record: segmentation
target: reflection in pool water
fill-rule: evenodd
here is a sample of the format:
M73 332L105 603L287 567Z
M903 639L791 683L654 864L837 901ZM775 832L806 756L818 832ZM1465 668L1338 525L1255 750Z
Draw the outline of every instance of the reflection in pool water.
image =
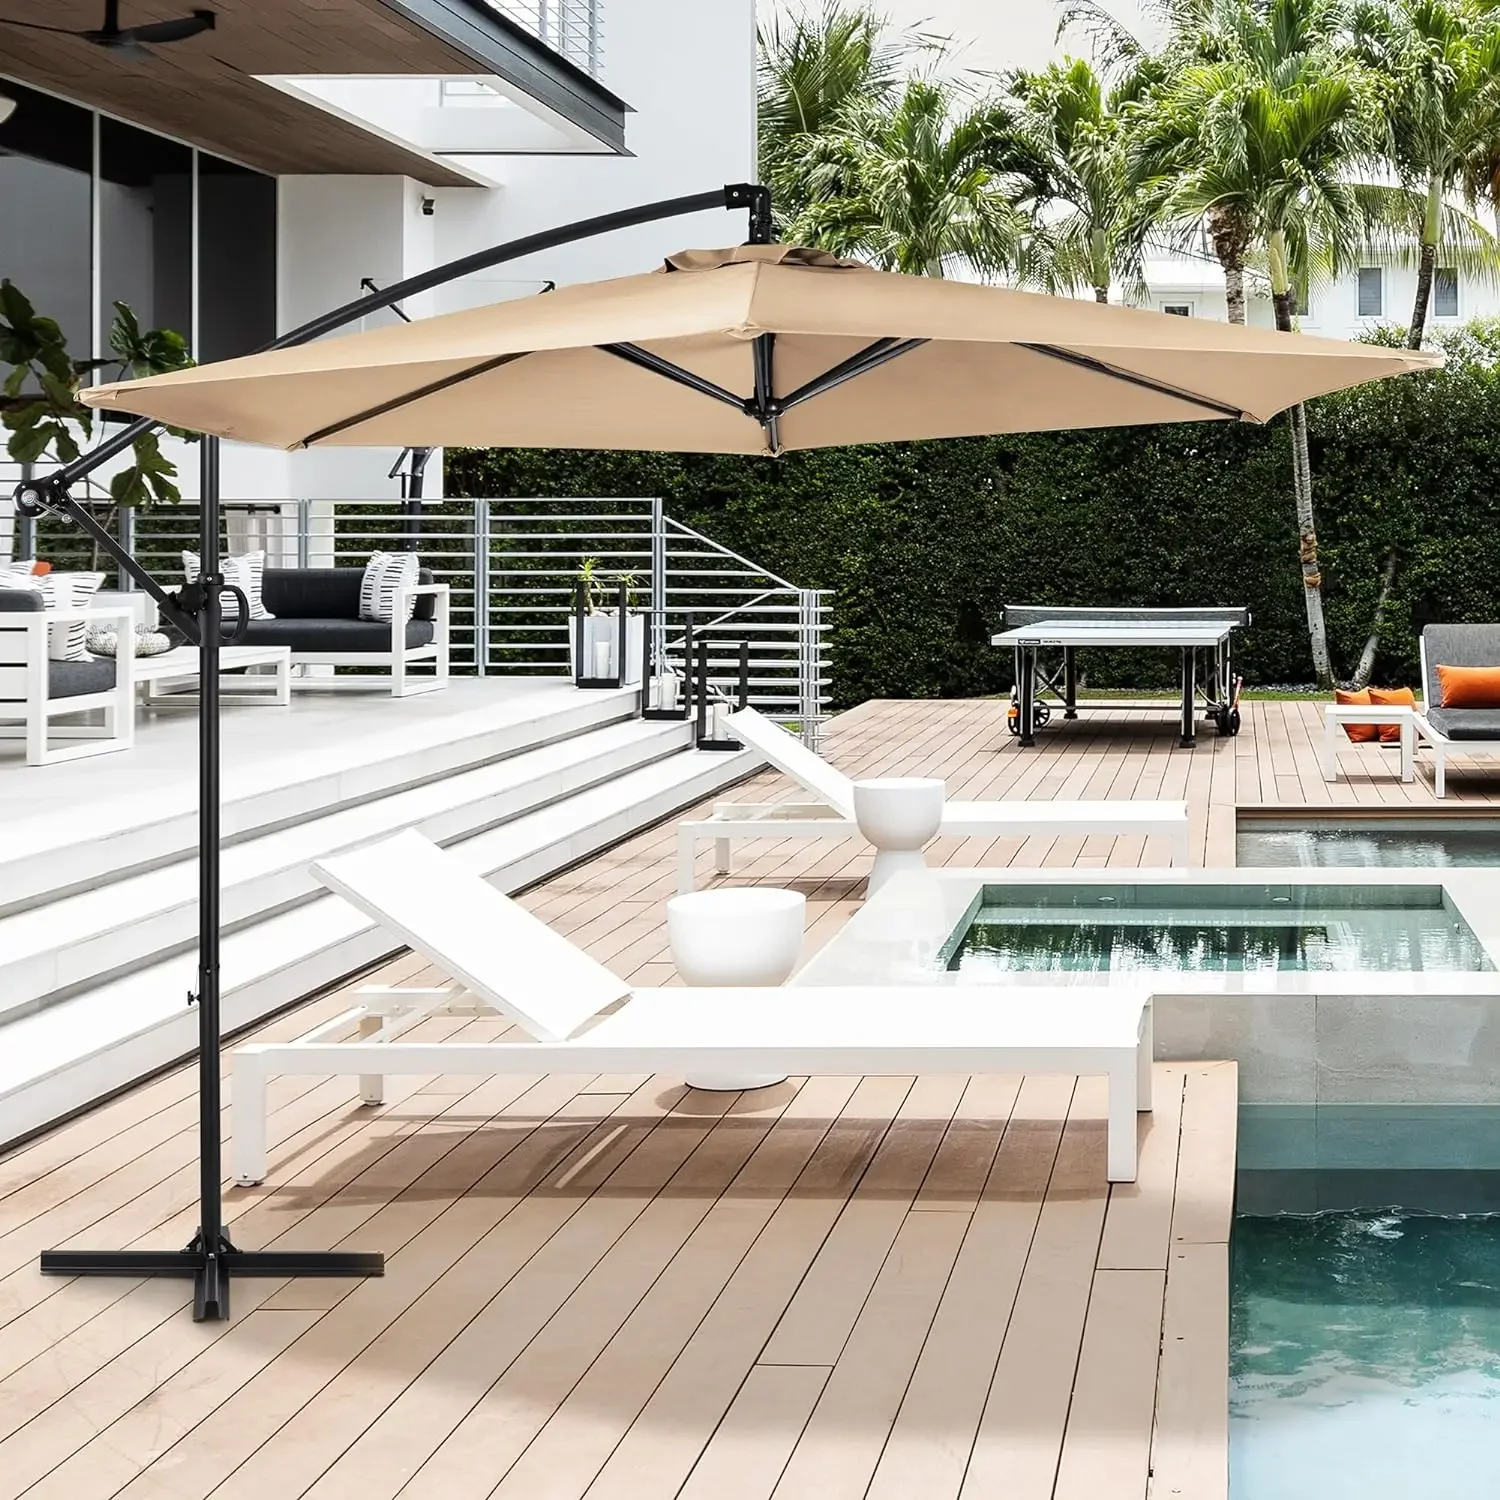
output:
M1236 862L1240 867L1295 866L1330 867L1473 867L1500 866L1500 820L1421 820L1381 821L1354 820L1296 823L1257 819L1244 819L1238 828Z
M988 885L967 927L946 961L966 982L985 982L990 975L1024 972L1119 972L1161 970L1201 972L1317 971L1322 972L1478 972L1493 968L1480 942L1438 885L1258 885L1250 881L1235 885Z
M1230 1500L1488 1500L1500 1494L1500 1216L1452 1218L1366 1212L1236 1219L1234 1232L1231 1317Z

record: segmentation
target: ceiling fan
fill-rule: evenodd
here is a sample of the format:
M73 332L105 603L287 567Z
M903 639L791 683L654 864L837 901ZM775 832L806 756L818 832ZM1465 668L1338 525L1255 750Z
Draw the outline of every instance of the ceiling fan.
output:
M184 40L214 28L215 12L199 8L181 17L124 28L119 24L119 0L106 0L103 24L98 29L78 30L20 21L0 17L0 24L16 27L79 37L90 43L124 55L148 56L147 46L162 45Z

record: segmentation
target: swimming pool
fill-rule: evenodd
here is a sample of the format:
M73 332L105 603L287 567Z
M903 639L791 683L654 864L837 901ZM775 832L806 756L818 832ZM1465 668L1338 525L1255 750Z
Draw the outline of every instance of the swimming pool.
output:
M1288 866L1336 868L1394 867L1431 868L1500 867L1500 819L1467 817L1415 818L1380 816L1285 819L1242 815L1237 828L1236 859L1238 867Z
M1491 1500L1500 1490L1500 1216L1443 1217L1389 1209L1236 1218L1232 1246L1230 1388L1230 1500Z

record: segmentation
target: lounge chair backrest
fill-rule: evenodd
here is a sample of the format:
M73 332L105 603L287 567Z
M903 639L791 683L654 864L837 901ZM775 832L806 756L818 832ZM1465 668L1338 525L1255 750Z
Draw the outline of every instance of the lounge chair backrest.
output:
M313 862L316 877L539 1041L567 1040L588 1020L631 993L631 987L533 915L416 832L408 829L384 841Z
M771 764L847 818L854 818L853 783L791 734L753 708L747 707L727 714L725 723L737 737L761 752Z
M1500 667L1500 624L1445 624L1425 625L1421 639L1424 707L1431 709L1441 705L1442 696L1437 676L1438 665Z

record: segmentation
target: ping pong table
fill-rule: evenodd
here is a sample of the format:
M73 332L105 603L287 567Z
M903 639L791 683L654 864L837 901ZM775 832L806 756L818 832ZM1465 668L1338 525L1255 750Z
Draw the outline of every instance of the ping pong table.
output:
M1180 746L1193 746L1198 697L1221 735L1237 735L1240 726L1239 681L1233 673L1232 632L1250 623L1250 611L1243 608L1178 609L1067 607L1008 605L1004 610L1002 629L990 637L992 646L1012 648L1015 657L1014 728L1023 747L1035 744L1035 731L1050 718L1047 694L1061 705L1065 719L1077 718L1077 650L1092 647L1173 649L1181 654ZM1200 652L1206 665L1200 689Z

